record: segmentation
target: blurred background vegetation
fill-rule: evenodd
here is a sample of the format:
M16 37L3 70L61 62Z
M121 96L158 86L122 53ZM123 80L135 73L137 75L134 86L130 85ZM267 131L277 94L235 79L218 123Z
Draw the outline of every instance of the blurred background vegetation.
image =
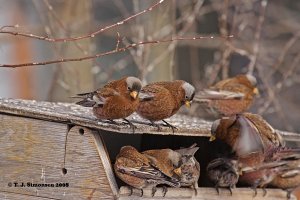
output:
M143 41L167 39L176 36L194 37L200 36L227 36L233 34L234 38L222 39L218 38L210 39L175 41L169 43L145 45L139 46L130 50L90 60L49 65L17 68L0 68L0 96L5 97L68 102L72 100L68 97L78 93L94 90L110 80L119 78L126 75L133 75L142 79L145 83L162 80L183 79L192 83L199 90L209 86L217 81L237 74L250 72L257 77L260 96L252 107L251 111L261 114L276 128L300 132L300 88L300 41L300 2L296 0L250 0L165 0L161 5L121 25L95 36L86 39L68 42L50 42L0 33L0 64L14 64L28 62L38 62L73 57L82 57L112 50L116 47L118 32L122 38L122 45ZM147 8L157 2L152 0L91 0L87 1L77 0L0 0L0 26L19 24L17 28L4 29L19 32L47 36L52 38L73 37L88 34L99 29L117 22ZM191 111L181 110L187 113L198 116L212 118L210 112L194 104Z

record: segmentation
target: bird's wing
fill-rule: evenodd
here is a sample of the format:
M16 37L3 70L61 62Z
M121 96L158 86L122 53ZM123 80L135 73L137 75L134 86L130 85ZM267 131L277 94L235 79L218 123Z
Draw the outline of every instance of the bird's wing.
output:
M210 162L209 163L207 166L207 170L210 170L216 168L225 164L225 160L222 158L218 158L216 159L215 159Z
M141 92L140 90L139 97L140 101L149 101L153 99L154 98L154 94L149 92L146 92L142 90Z
M266 139L270 141L274 147L283 147L285 146L285 142L283 138L279 132L277 131L268 123L259 115L250 113L246 113L244 114L247 118L247 119L251 121L256 127L260 127L261 132L263 139Z
M153 166L151 165L145 164L141 166L131 167L119 167L120 170L122 170L122 172L132 176L138 177L144 179L145 179L150 182L151 182L151 180L157 183L161 183L167 184L174 187L179 187L180 183L179 184L179 180L167 176L159 170Z
M171 150L169 149L162 149L157 152L157 150L148 150L143 152L143 153L149 160L152 167L158 170L166 176L171 177L169 178L173 177L174 173L173 174L174 167L169 156Z
M140 101L147 101L152 100L155 96L155 94L161 92L162 90L166 91L168 90L158 85L151 84L149 85L148 85L142 88L139 94L139 97Z
M195 102L200 102L198 103L204 102L208 100L222 100L227 99L225 100L234 99L239 100L244 98L245 95L242 93L238 92L234 92L223 90L215 91L217 90L212 90L206 89L208 90L201 91L196 94L193 100Z
M259 133L259 131L253 123L244 116L242 115L237 115L237 120L240 125L240 129L239 136L237 140L234 145L233 149L236 151L239 156L246 155L255 152L265 152L265 148L261 137Z
M77 94L78 95L74 97L77 98L81 98L82 100L75 103L77 104L86 107L93 107L97 106L102 107L105 103L107 98L114 96L119 95L119 93L113 89L109 88L102 88L93 92Z

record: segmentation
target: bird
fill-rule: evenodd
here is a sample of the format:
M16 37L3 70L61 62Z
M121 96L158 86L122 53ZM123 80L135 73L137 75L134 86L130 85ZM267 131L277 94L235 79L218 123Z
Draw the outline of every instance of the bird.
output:
M278 147L285 147L285 142L280 133L273 128L268 122L263 119L260 115L251 113L245 113L234 116L228 117L224 117L220 119L214 121L211 127L211 133L210 142L218 138L226 143L235 150L238 156L243 156L256 151L265 151L265 149L270 149Z
M232 189L235 188L239 178L239 173L240 169L239 168L238 161L234 159L224 158L217 158L211 161L210 161L206 168L209 179L215 184L215 187L219 195L219 187L225 187L229 189L232 196Z
M160 126L153 122L162 120L168 127L172 128L173 134L176 127L172 125L163 119L168 118L172 116L179 110L182 105L187 105L185 106L190 107L195 94L195 88L189 83L185 81L181 80L174 80L176 81L171 81L157 82L151 83L143 87L140 94L146 94L144 98L140 98L140 102L137 109L137 114L141 116L141 117L150 121L152 126L156 126L158 130L161 130Z
M248 177L252 177L247 174L253 175L252 176L257 174L263 171L263 176L258 177L254 180L254 184L259 185L257 186L265 187L266 185L270 185L274 187L283 189L288 191L287 197L289 198L291 192L300 185L300 148L293 148L281 147L273 149L273 153L268 157L262 163L255 166L249 167L245 167L240 171Z
M197 195L198 181L200 177L200 164L196 159L194 155L198 151L199 147L195 146L197 145L195 142L194 144L187 148L182 148L174 151L180 153L181 157L178 167L174 171L179 177L181 186L190 187L194 189L195 193L195 195Z
M276 172L274 178L270 183L270 185L283 189L287 189L294 188L300 186L300 148L280 148L275 151L270 159L268 159L269 162L277 164L279 166L273 168Z
M180 184L178 178L176 178L176 174L172 171L172 166L170 171L167 166L163 166L168 164L167 162L161 163L158 162L155 157L142 153L138 152L138 150L131 146L123 146L120 151L116 158L114 166L114 170L117 176L123 181L129 185L135 188L141 189L141 197L143 194L143 188L151 188L153 197L156 191L156 186L160 184L164 184L168 185L172 187L180 187ZM164 191L165 196L166 191Z
M135 112L139 104L139 93L142 87L142 83L139 79L135 77L130 76L128 77L124 77L121 79L109 82L104 87L100 88L93 92L77 94L74 98L79 98L83 99L75 103L85 107L93 107L93 114L99 119L103 119L108 120L114 123L114 119L122 119L128 123L134 132L135 126L128 120L125 118Z
M242 174L239 179L240 182L246 183L252 186L256 193L256 188L259 187L264 188L269 185L284 189L293 188L300 184L299 165L300 167L300 148L290 148L286 147L281 135L276 131L259 115L248 113L244 113L236 116L228 117L217 120L213 123L211 130L212 137L211 140L217 138L228 144L233 150L239 163L242 168Z
M223 116L231 116L237 114L242 113L248 110L248 108L252 105L255 96L259 94L257 87L257 81L255 77L249 74L240 74L240 75L220 81L213 86L203 91L199 92L195 95L194 102L208 105L208 107L212 108L216 111Z
M197 195L198 182L200 175L200 166L199 162L195 159L194 155L197 151L200 148L195 146L198 144L194 144L187 148L182 148L177 150L167 149L162 149L148 150L141 153L144 154L151 160L152 160L156 167L162 171L166 174L171 177L176 177L180 181L180 186L187 187L192 187Z

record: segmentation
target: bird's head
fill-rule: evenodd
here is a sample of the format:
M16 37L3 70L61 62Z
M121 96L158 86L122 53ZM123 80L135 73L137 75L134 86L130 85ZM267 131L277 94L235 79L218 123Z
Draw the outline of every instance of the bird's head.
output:
M126 81L127 87L127 89L130 95L133 99L137 99L140 91L142 87L142 83L141 82L138 78L134 77L127 77Z
M216 138L217 130L220 124L221 120L219 119L217 120L215 120L212 125L211 128L211 135L209 141L214 141Z
M183 100L183 104L184 104L189 108L191 105L193 99L195 95L195 90L194 86L193 86L190 84L186 82L182 85L182 89L183 88L185 95Z
M253 92L252 90L253 94L258 95L259 95L259 91L257 87L257 80L253 75L249 74L247 74L246 77L251 84L252 88L253 86Z

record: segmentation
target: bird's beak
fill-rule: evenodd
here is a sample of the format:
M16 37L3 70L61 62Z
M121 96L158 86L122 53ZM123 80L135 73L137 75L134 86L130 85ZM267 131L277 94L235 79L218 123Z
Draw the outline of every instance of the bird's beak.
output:
M185 103L186 107L189 108L191 107L191 101L186 100Z
M130 96L134 99L136 99L138 95L138 92L136 91L132 91L131 93L130 91Z
M174 169L174 173L179 176L181 176L181 172L182 173L180 166L179 168Z
M253 92L255 95L259 95L259 91L256 87L255 89L254 87Z
M209 140L211 142L215 140L217 138L214 136L212 134Z

